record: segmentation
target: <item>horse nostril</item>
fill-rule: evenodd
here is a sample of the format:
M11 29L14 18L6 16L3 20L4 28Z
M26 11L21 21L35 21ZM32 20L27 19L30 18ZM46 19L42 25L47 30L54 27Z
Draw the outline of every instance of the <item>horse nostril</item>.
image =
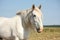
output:
M39 28L38 28L37 31L41 29Z
M40 28L37 28L37 32L40 33Z

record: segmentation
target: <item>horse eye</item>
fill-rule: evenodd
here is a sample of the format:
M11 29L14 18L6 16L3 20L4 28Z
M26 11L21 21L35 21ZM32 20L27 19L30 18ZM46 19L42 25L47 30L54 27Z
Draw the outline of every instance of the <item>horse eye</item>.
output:
M33 17L36 17L36 15L33 15Z

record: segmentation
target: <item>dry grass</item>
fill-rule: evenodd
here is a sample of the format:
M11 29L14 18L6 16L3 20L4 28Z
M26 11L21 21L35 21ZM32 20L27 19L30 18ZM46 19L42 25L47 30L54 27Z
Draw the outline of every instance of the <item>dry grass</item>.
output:
M32 30L29 37L29 40L60 40L60 27L45 27L43 32L42 33L38 33Z

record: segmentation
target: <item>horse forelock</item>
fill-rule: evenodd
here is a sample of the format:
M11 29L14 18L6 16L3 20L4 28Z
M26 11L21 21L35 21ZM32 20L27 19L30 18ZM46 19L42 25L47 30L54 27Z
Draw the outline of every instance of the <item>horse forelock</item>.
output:
M34 10L35 11L37 16L41 16L42 14L41 9L40 9L36 7Z

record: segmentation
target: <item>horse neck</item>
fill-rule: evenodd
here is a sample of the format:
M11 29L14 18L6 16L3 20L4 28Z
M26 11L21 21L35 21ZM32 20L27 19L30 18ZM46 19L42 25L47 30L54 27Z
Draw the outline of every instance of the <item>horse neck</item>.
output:
M26 19L25 16L20 15L16 15L16 16L12 18L17 24L22 24L23 27L25 27L28 23L27 19L26 21L27 17Z
M26 31L31 30L29 28L30 24L25 22L25 20L23 16L20 16L19 15L15 16L15 17L17 24L17 28L20 29L21 27Z
M32 26L28 18L29 17L24 16L22 19L22 23L24 27L24 28L28 29L32 28Z
M26 9L28 10L21 11L21 14L17 16L21 16L22 21L22 25L25 27L31 26L31 24L27 16L28 14L31 10L32 9Z

